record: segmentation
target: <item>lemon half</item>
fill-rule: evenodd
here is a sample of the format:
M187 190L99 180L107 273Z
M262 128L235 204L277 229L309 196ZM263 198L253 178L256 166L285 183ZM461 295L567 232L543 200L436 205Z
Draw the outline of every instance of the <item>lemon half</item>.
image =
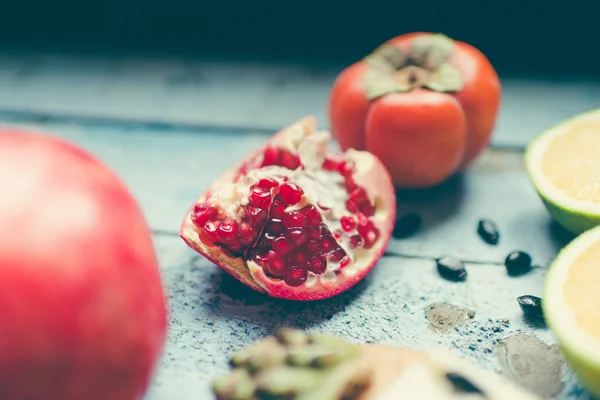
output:
M546 280L543 308L547 323L554 333L566 360L579 377L582 383L596 396L600 397L600 226L587 231L579 236L563 248L550 267Z
M559 124L541 134L529 144L525 154L526 168L534 186L552 217L562 226L573 233L578 234L600 224L600 109L577 115Z

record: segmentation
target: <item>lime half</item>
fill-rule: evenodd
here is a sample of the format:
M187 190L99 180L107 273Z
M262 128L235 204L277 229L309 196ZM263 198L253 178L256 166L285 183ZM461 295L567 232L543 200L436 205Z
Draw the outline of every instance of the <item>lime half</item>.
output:
M566 360L579 377L582 383L596 396L600 396L600 293L598 289L600 285L600 226L587 231L576 238L561 251L552 264L546 279L546 285L543 303L544 314L548 325L554 333Z
M562 226L573 233L578 234L600 224L600 108L568 119L541 134L529 144L525 156L527 170L534 186L552 217Z

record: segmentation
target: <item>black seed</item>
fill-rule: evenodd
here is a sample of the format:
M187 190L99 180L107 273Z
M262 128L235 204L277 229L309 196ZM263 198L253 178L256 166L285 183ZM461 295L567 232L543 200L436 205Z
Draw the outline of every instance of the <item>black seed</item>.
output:
M418 231L422 224L422 219L420 215L416 213L412 212L404 215L396 219L396 220L393 232L393 237L399 239L408 237L414 234Z
M483 394L483 391L476 386L470 381L466 378L459 374L455 373L447 373L445 377L449 380L456 390L466 393Z
M520 307L525 314L531 317L543 319L544 317L542 305L542 299L538 297L530 295L525 295L517 298Z
M509 275L514 276L523 274L531 270L531 266L532 260L530 255L522 251L514 251L508 255L505 261L505 266Z
M439 274L444 278L453 281L464 281L467 277L467 272L464 264L462 261L452 257L443 257L436 260L436 263Z
M489 244L494 245L498 244L499 240L499 232L497 227L495 223L490 220L484 219L479 221L477 231L482 240Z

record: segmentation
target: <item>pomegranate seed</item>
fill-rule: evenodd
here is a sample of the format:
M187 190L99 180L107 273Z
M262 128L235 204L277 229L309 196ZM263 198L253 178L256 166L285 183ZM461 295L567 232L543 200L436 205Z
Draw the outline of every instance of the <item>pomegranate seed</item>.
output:
M321 210L326 211L330 210L331 208L326 206L320 205L322 204L317 203L317 205Z
M280 219L274 218L272 219L271 219L267 228L266 229L270 232L277 235L282 234L285 230L285 228Z
M283 216L282 220L283 224L286 228L298 227L302 227L302 228L306 227L307 223L306 219L303 215L296 211L293 211Z
M344 163L344 160L338 156L332 156L334 157L329 157L324 160L322 167L324 170L331 171L338 171L340 167L341 164Z
M300 160L298 156L286 151L282 153L281 160L281 165L286 168L293 170L297 169L300 165Z
M279 184L275 181L270 179L262 179L258 181L257 186L264 189L270 189L278 185Z
M335 171L337 168L337 164L335 161L328 158L325 158L324 162L323 160L322 168L327 171Z
M354 218L350 216L342 216L340 220L340 223L342 228L345 232L349 232L355 229L356 225L356 222Z
M286 237L295 245L293 246L299 247L303 245L308 239L308 237L304 229L305 228L289 228L286 233Z
M202 202L204 203L196 203L193 208L193 213L197 213L201 211L206 210L211 205L207 202Z
M354 248L362 246L364 243L364 242L363 238L359 235L352 235L349 240L351 247Z
M272 147L268 147L265 151L263 155L263 159L262 166L279 165L280 163L280 153L279 149Z
M362 188L358 187L351 192L349 196L349 199L359 206L369 202L369 200L366 191Z
M365 237L369 231L375 229L373 222L363 217L359 218L359 222L357 230L361 236Z
M323 253L328 253L332 251L336 248L336 243L334 239L330 236L326 236L328 237L324 237L322 242L321 243L321 247L323 251Z
M264 249L259 249L261 250L254 250L252 253L250 258L253 259L254 259L255 262L262 265L262 264L266 262L266 258L267 252L264 251Z
M241 256L243 253L243 248L242 244L238 241L234 244L229 244L223 245L228 249L231 254L237 256Z
M204 232L209 239L213 241L216 241L216 233L220 224L219 221L208 221L203 227Z
M364 215L369 217L374 215L375 211L375 209L373 205L369 203L364 203L360 208L360 210Z
M234 243L238 241L237 234L237 226L234 220L227 220L220 224L217 230L216 235L218 240L224 243Z
M345 252L341 248L337 248L330 256L330 260L334 262L337 262L341 260L345 256Z
M250 162L243 162L238 172L239 175L242 176L246 174L251 166L249 163Z
M354 201L350 199L348 199L345 204L346 205L346 209L352 213L355 213L359 211L358 207Z
M280 187L280 195L282 200L289 205L294 205L298 203L301 199L301 198L304 193L302 189L298 186L292 183L286 183Z
M321 216L319 212L314 206L311 205L302 209L302 212L305 216L310 226L311 225L317 225L321 223Z
M369 221L368 217L364 216L362 213L358 213L357 215L358 223L359 226L363 226L369 222Z
M310 239L306 244L306 250L310 253L314 253L312 254L319 253L320 253L320 245L318 241L314 239Z
M341 238L341 235L339 233L335 232L333 234L334 239L339 242Z
M350 258L348 256L344 256L340 262L340 269L342 269L349 265L350 261Z
M307 231L308 237L312 239L316 239L320 237L322 232L322 228L321 225L315 225L313 226L309 226L307 229Z
M352 192L354 190L358 187L354 181L355 180L351 177L353 176L348 176L345 181L345 186L348 192Z
M320 255L316 255L318 256L313 257L310 262L309 267L308 267L310 271L316 274L321 274L325 272L327 265L327 263L326 258Z
M370 248L376 242L379 237L380 233L378 229L377 228L373 226L365 235L363 235L365 242L365 248Z
M278 199L276 199L272 204L270 211L271 216L277 218L282 218L285 214L286 205Z
M282 277L284 273L285 265L286 265L283 259L276 254L272 249L267 254L265 258L265 265L268 273L276 277Z
M338 172L342 175L346 177L346 176L350 176L354 170L354 163L351 161L346 161L342 163L341 163L338 168Z
M307 279L308 271L299 267L291 267L287 273L285 274L284 279L285 283L290 286L295 287L302 285Z
M257 235L255 231L251 225L247 222L241 222L238 227L238 233L240 242L245 246L248 247L252 246L256 240Z
M270 190L262 188L254 185L251 189L251 193L249 199L249 203L263 209L267 209L271 201L271 195Z
M257 207L251 206L246 206L245 208L246 214L250 219L252 225L257 226L255 227L261 226L265 223L268 215L267 214L266 210Z
M213 207L212 207L196 211L195 213L191 215L191 219L194 224L200 227L204 225L207 222L217 216L217 209Z
M313 253L311 254L320 253L320 246L319 241L314 239L311 239L306 242L305 250L306 248L307 253Z
M304 253L301 252L297 250L295 250L288 255L288 261L290 265L295 265L299 267L305 268L307 266L308 262L307 258Z
M273 243L273 250L278 254L282 256L290 252L294 247L291 242L287 238L283 237L278 237Z
M268 232L266 232L263 237L262 244L263 247L272 247L273 244L275 239L276 239L276 236Z

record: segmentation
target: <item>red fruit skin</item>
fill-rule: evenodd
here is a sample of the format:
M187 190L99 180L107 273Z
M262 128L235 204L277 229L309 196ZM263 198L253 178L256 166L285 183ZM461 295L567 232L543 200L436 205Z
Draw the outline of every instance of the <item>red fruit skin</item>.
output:
M391 237L396 217L396 195L389 173L380 161L375 157L371 157L370 168L354 176L356 184L363 187L368 193L377 193L381 195L383 208L388 212L383 220L376 221L375 226L380 230L380 238L377 244L370 249L370 261L368 265L349 278L335 283L323 284L309 288L305 287L290 287L282 281L277 281L268 278L262 269L253 263L248 263L241 257L232 257L225 253L217 246L211 243L206 243L201 240L192 221L191 216L194 211L194 204L202 204L210 195L209 191L200 195L188 210L182 222L180 229L180 236L188 246L253 290L275 297L291 300L304 301L321 300L335 296L351 288L364 278L373 268L383 255ZM255 151L239 163L229 169L218 178L215 182L231 182L238 173L241 166L261 153L265 147L275 146L285 138L298 124L302 126L304 130L312 132L317 129L317 122L314 116L307 116L296 123L284 128L273 136L264 147ZM250 271L251 265L255 265L251 275Z
M329 97L329 116L332 133L343 150L351 148L369 151L379 158L390 172L395 185L400 188L427 188L441 183L455 173L466 169L489 143L497 119L501 98L501 84L495 69L483 53L467 43L455 41L455 49L448 62L460 70L463 82L463 89L456 93L440 93L421 88L403 93L392 93L371 101L366 98L363 77L369 66L363 61L356 62L344 69L335 80ZM395 37L387 42L408 52L413 38L430 33L416 32Z
M0 130L0 186L4 189L0 202L0 399L25 400L130 400L142 398L164 345L166 329L166 305L150 231L136 202L119 179L85 151L51 136L4 128Z

